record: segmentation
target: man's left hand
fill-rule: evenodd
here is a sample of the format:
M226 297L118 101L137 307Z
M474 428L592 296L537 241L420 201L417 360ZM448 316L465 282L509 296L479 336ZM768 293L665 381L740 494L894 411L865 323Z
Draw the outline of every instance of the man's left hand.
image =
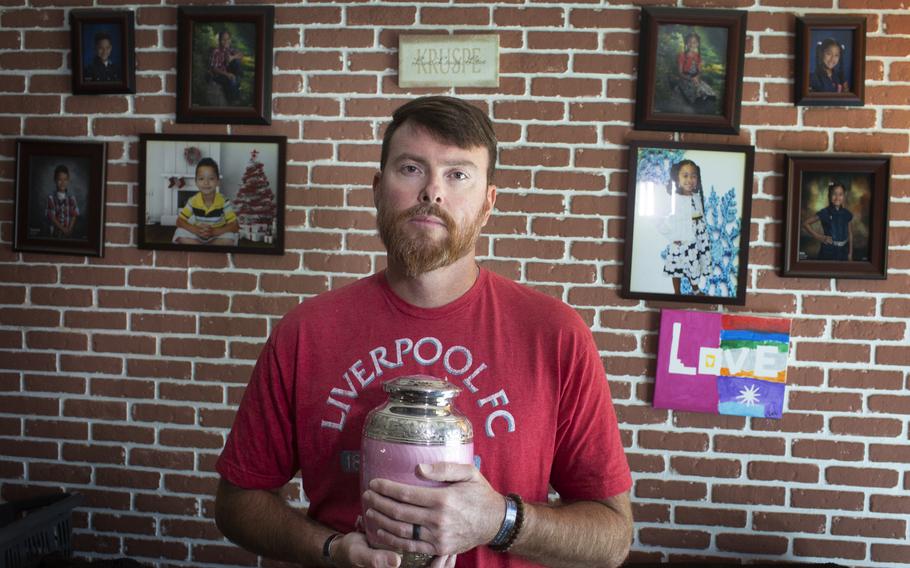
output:
M373 479L363 497L367 518L378 527L377 537L382 541L378 544L397 550L430 554L437 556L455 555L487 543L495 536L502 522L505 510L505 498L494 490L480 472L472 465L449 463L418 466L417 473L420 478L448 484L441 487L422 487L381 479ZM414 540L414 525L420 526L420 540Z

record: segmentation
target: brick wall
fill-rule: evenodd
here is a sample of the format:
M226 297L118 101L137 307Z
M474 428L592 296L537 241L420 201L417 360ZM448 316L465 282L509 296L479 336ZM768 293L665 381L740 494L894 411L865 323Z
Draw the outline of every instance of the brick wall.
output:
M276 9L273 123L270 127L174 124L176 7L166 4L112 0L0 0L0 476L5 499L60 489L85 493L86 504L75 517L78 551L96 557L128 555L159 566L256 566L257 559L224 543L212 522L213 465L259 349L278 317L309 295L342 285L382 267L381 247L374 236L369 183L379 155L379 134L390 111L413 94L449 91L397 88L397 36L418 30L491 31L501 34L501 88L454 91L489 108L502 142L498 207L482 242L485 266L567 300L591 324L608 371L634 476L636 528L633 559L643 561L720 558L804 561L885 567L910 562L910 442L910 330L910 17L907 0L678 0L661 4L741 8L749 11L742 131L738 136L680 135L681 140L747 143L756 145L748 300L738 312L794 317L789 399L783 421L666 412L651 408L659 304L619 298L629 139L671 139L674 134L633 132L638 8L631 3L483 2L279 3ZM287 255L279 257L137 250L136 243L138 132L281 133L289 137ZM893 155L889 273L887 281L780 278L785 152L881 153ZM11 252L16 140L18 136L93 139L108 143L107 245L102 259ZM868 17L867 100L863 108L798 108L793 106L794 15L833 12ZM67 18L70 7L127 5L137 12L137 95L70 96Z

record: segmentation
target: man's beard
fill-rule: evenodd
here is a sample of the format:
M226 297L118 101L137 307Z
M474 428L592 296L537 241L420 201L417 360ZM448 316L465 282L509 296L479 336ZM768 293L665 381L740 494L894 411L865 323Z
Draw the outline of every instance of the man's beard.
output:
M377 206L377 221L380 237L388 252L389 263L401 267L410 278L450 265L472 251L482 228L488 208L483 208L471 223L459 229L453 218L434 203L417 205L396 215L388 211L388 207ZM436 241L424 234L408 235L406 225L414 216L434 216L445 224L447 233L441 241Z

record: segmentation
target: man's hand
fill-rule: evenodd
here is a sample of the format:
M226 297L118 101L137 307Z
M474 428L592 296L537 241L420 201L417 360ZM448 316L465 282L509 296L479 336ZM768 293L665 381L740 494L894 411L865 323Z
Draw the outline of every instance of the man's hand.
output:
M401 559L399 555L391 551L374 549L370 547L363 533L357 532L351 532L336 540L332 547L332 558L334 565L343 568L395 568L400 565Z
M454 555L487 543L496 535L505 513L505 499L495 491L474 466L454 463L439 463L432 465L420 465L417 472L419 476L428 480L446 483L444 487L421 487L380 479L373 479L363 497L367 519L378 527L376 545L398 550L428 554L443 557L451 556L454 563ZM437 558L433 567L448 566L449 558ZM420 525L420 540L413 540L414 525Z

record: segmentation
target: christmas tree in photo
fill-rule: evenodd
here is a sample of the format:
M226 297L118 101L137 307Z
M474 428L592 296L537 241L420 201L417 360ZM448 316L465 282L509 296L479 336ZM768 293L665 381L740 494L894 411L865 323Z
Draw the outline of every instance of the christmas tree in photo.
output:
M240 189L232 201L237 215L240 228L240 236L255 242L271 242L274 237L276 229L275 225L276 209L275 197L270 187L262 162L257 160L258 150L252 149L250 161L242 177Z

